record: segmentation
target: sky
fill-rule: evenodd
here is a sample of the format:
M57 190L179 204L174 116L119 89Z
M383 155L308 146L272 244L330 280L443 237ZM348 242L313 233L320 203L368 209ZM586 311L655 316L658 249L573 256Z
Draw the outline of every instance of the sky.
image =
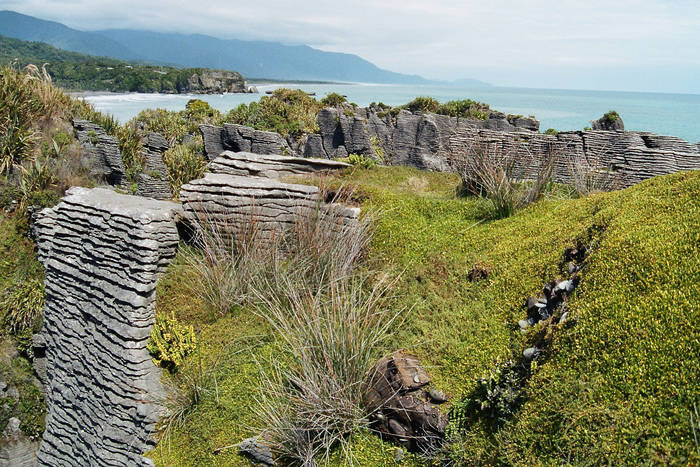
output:
M700 0L420 0L367 0L336 2L317 0L294 2L278 0L234 1L228 0L184 1L104 0L0 0L0 8L60 22L76 29L89 30L120 28L207 34L215 37L277 41L289 44L304 44L324 50L357 54L382 68L442 80L473 78L501 86L700 93Z

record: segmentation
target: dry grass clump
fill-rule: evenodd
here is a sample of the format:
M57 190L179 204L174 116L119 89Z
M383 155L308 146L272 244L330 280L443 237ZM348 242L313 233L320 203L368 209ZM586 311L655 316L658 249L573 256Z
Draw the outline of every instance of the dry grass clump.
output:
M263 384L256 411L263 429L263 438L280 460L287 464L314 465L319 456L327 459L333 446L345 442L349 434L366 425L366 414L362 406L362 384L378 355L380 346L397 315L386 306L387 293L393 284L387 277L357 270L366 251L372 232L369 218L349 223L336 205L300 209L291 224L272 233L263 230L253 207L249 219L242 219L235 225L202 210L199 218L194 221L194 247L185 251L186 261L195 269L198 280L192 291L219 316L245 304L269 324L281 343L283 353L264 370L261 366Z
M451 163L462 179L462 189L469 193L487 198L492 204L494 216L498 218L504 218L542 198L546 191L552 186L555 166L560 153L553 145L542 148L531 148L527 143L514 139L505 143L474 135L469 141L464 151L453 155Z
M378 355L378 349L398 315L386 306L388 292L395 283L382 276L375 283L370 276L359 275L334 279L320 288L297 282L291 275L277 275L270 279L277 283L264 285L258 291L262 305L256 310L281 337L290 360L288 364L274 362L273 367L277 369L271 375L265 373L256 411L263 429L262 437L270 445L277 458L287 464L311 466L320 460L327 461L332 447L340 444L347 458L352 464L352 457L346 444L349 435L368 425L363 400L363 383Z
M570 179L569 186L574 193L580 196L586 196L593 193L613 191L624 187L624 177L621 173L614 171L602 162L605 155L604 151L597 154L576 155L568 159L568 171Z

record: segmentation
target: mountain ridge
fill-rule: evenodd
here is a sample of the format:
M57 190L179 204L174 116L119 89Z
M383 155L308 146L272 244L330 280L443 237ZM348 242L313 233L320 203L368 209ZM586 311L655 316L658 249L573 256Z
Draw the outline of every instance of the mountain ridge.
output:
M427 79L417 75L398 73L383 69L354 54L322 51L306 45L285 45L278 42L231 39L222 39L199 33L171 33L125 29L110 29L88 32L71 28L58 22L45 20L4 9L0 14L0 30L4 36L29 41L39 41L65 50L132 61L144 61L156 64L167 64L184 67L202 67L237 71L247 78L283 79L288 80L315 80L401 84L422 84L449 83Z

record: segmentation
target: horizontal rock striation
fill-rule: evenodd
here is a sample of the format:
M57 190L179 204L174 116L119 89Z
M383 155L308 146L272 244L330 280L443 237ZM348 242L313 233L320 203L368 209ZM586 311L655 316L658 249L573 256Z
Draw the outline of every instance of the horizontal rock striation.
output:
M297 184L284 183L272 178L234 175L223 173L206 173L204 177L190 182L182 186L179 197L186 217L191 220L205 220L218 224L223 231L230 231L235 235L242 234L253 226L262 240L269 240L295 224L299 216L304 216L325 205L317 187ZM338 210L338 217L341 223L356 222L359 215L359 209L336 205L329 206Z
M142 154L144 162L143 173L139 174L138 178L136 195L146 197L158 199L172 199L172 194L170 187L168 172L163 160L163 153L169 149L169 144L163 136L157 133L149 132L142 139Z
M248 175L272 178L279 178L284 176L295 175L334 170L350 167L347 163L325 159L317 159L285 156L270 154L258 154L247 152L240 152L224 151L208 165L208 171L212 173L220 173L234 175Z
M75 135L85 152L85 163L89 168L91 175L104 179L108 184L116 186L122 185L126 180L126 176L121 154L117 140L114 136L108 135L102 127L86 120L73 120L73 126Z
M700 170L700 154L693 151L692 145L678 138L661 136L643 132L609 131L598 130L588 131L561 132L556 135L522 132L508 133L477 129L462 129L453 133L446 151L452 158L464 157L474 151L475 144L483 143L492 144L505 150L514 150L521 153L523 163L531 164L536 163L536 156L550 152L554 153L556 161L554 173L557 182L571 183L581 170L587 170L601 178L615 178L615 188L622 188L652 177L687 170ZM528 168L522 168L522 172L526 173Z
M292 152L288 142L277 133L257 130L242 125L232 124L224 124L222 128L210 125L200 125L200 130L203 136L205 153L206 157L211 160L217 157L225 150L229 150L235 152L251 152L259 154L285 154L290 155Z
M684 170L700 168L700 144L693 144L676 137L621 130L623 121L618 117L615 122L601 130L561 132L555 135L540 134L538 120L516 116L507 116L493 110L485 120L453 117L425 112L411 112L404 110L394 113L374 107L364 108L343 106L321 110L317 117L320 134L308 134L297 141L284 139L274 133L260 132L237 125L225 125L221 127L201 125L200 130L204 137L207 156L212 159L227 150L277 154L290 152L307 157L333 159L346 157L351 153L363 154L391 165L406 165L428 170L452 171L451 159L474 143L474 138L484 136L506 146L515 139L524 141L533 147L556 147L564 156L558 164L557 175L559 179L569 179L572 161L585 161L589 166L613 172L623 179L624 186L658 175ZM242 134L249 135L244 143L240 143Z
M150 465L151 461L142 457L142 453L155 445L150 436L163 409L157 403L164 395L159 369L153 364L146 346L154 320L155 283L176 252L179 239L176 221L180 216L180 207L174 203L119 194L107 189L72 188L56 207L42 211L36 225L39 258L46 270L44 324L42 335L45 341L47 398L46 428L38 455L38 466L75 465Z

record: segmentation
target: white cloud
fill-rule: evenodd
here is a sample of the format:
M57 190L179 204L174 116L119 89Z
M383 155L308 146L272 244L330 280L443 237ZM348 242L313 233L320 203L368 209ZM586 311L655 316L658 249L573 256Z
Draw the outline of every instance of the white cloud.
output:
M272 0L233 3L229 0L190 1L84 0L4 0L5 8L63 23L78 29L127 28L202 33L225 38L257 39L309 44L320 49L358 54L383 68L443 79L471 77L508 84L537 86L540 79L526 77L556 74L573 76L581 70L612 67L629 68L700 67L700 2L693 0L512 0L421 1L405 0L327 2L318 0L299 2Z

